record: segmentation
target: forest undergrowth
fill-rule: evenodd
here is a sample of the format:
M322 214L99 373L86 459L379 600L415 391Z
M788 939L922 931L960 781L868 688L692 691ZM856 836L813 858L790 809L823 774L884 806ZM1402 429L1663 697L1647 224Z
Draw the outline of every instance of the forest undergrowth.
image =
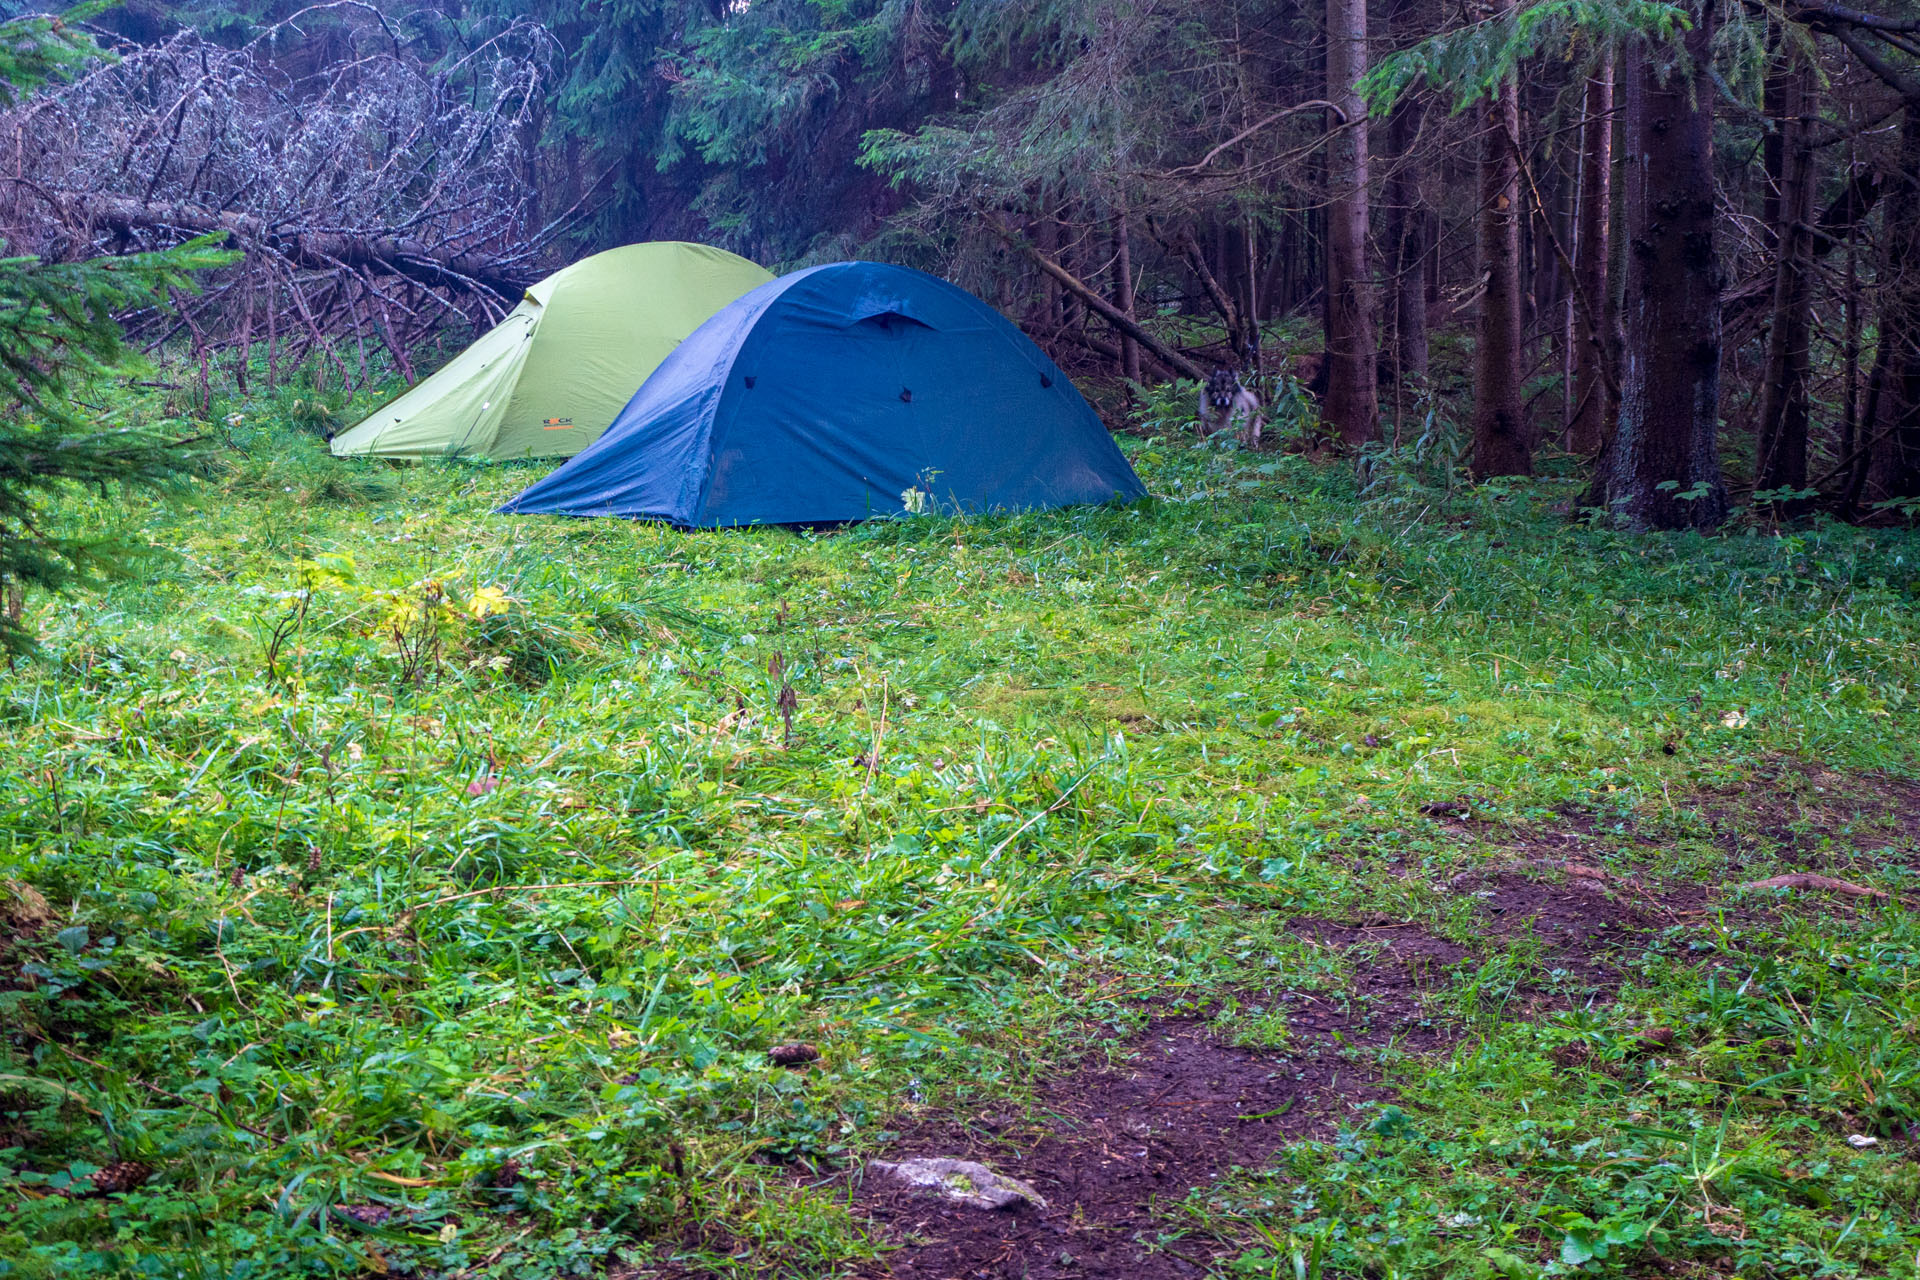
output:
M838 531L708 533L489 514L536 473L518 467L342 465L279 426L235 429L227 465L148 507L81 510L154 546L140 577L35 611L46 651L0 680L0 1276L910 1274L928 1235L857 1176L865 1159L991 1122L995 1166L1020 1175L1023 1131L1059 1133L1081 1094L1174 1034L1315 1085L1292 1118L1225 1109L1245 1159L1154 1191L1119 1227L1138 1276L1914 1275L1920 1243L1920 789L1911 783L1920 678L1920 534L1819 523L1650 538L1581 524L1573 479L1453 488L1388 455L1359 486L1350 467L1155 436L1125 441L1153 501L998 519L898 518ZM1739 886L1811 870L1890 897ZM1087 1252L1066 1226L1045 1265Z

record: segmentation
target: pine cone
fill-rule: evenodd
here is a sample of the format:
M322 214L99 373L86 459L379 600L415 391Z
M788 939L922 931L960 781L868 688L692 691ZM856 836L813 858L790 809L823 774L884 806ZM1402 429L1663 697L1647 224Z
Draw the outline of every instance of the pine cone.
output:
M521 1180L522 1166L518 1159L508 1158L498 1167L491 1180L493 1187L505 1189L517 1186Z
M798 1067L818 1060L822 1056L820 1051L812 1045L801 1042L794 1042L775 1046L769 1050L768 1057L774 1065L785 1067Z
M137 1161L116 1161L91 1175L93 1194L102 1195L127 1192L135 1189L151 1178L155 1172L153 1166Z

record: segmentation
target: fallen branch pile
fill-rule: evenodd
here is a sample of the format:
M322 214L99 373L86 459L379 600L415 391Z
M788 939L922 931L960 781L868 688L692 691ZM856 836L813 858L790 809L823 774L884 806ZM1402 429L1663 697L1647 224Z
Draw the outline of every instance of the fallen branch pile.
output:
M337 0L301 10L239 48L226 48L189 29L153 46L127 48L113 61L0 117L0 231L13 250L67 260L165 247L211 233L245 257L177 311L128 317L133 336L149 347L189 347L202 370L228 359L243 390L251 364L262 353L269 382L312 357L349 385L366 378L369 350L384 346L406 374L408 348L449 319L484 325L498 318L539 273L539 254L592 193L574 193L573 207L549 215L539 199L533 154L543 123L555 46L542 26L522 20L503 21L489 34L454 28L436 10L395 16L358 0Z

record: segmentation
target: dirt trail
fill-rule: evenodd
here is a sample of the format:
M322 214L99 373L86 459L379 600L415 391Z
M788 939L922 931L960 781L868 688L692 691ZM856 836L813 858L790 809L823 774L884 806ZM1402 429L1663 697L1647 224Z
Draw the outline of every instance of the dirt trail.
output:
M1088 1070L1050 1089L1040 1110L1053 1118L1038 1131L928 1126L897 1143L895 1156L958 1154L1019 1174L1049 1200L1048 1208L993 1213L954 1207L936 1197L896 1189L870 1178L859 1191L860 1208L874 1219L884 1239L909 1246L887 1255L869 1274L903 1277L1133 1277L1137 1280L1200 1275L1207 1254L1183 1243L1156 1249L1155 1203L1179 1198L1235 1165L1259 1166L1286 1142L1324 1128L1338 1108L1364 1098L1386 1096L1354 1068L1337 1060L1296 1060L1222 1045L1198 1022L1175 1019L1156 1023L1134 1042L1135 1058L1123 1068Z
M1452 984L1451 968L1482 963L1527 935L1544 950L1544 975L1507 993L1497 1014L1506 1020L1539 1018L1578 1003L1610 1001L1629 958L1668 930L1703 925L1722 913L1767 914L1767 906L1723 897L1755 865L1867 871L1920 854L1920 785L1886 778L1851 778L1786 766L1704 806L1709 829L1727 854L1722 878L1708 883L1654 883L1610 873L1591 861L1603 846L1589 829L1513 834L1516 861L1482 866L1449 882L1450 891L1477 899L1485 945L1471 950L1393 920L1353 925L1302 917L1290 925L1296 936L1352 953L1351 977L1342 992L1266 992L1250 1002L1286 1010L1287 1049L1234 1048L1197 1016L1164 1016L1128 1043L1118 1066L1092 1065L1046 1088L1026 1120L950 1115L929 1118L906 1131L885 1157L950 1156L976 1160L1031 1183L1049 1205L997 1212L968 1209L854 1170L849 1175L854 1212L869 1218L887 1252L856 1274L905 1280L1182 1280L1212 1272L1239 1251L1199 1235L1183 1236L1167 1208L1234 1167L1261 1168L1298 1139L1330 1137L1361 1106L1393 1097L1362 1051L1389 1043L1415 1054L1442 1052L1463 1035L1461 1024L1426 998ZM1438 817L1446 826L1469 821L1451 812Z
M1128 1045L1132 1057L1119 1067L1091 1066L1045 1090L1030 1124L944 1117L907 1132L887 1154L888 1159L940 1155L977 1160L1031 1183L1050 1203L995 1213L958 1207L930 1194L900 1189L878 1175L856 1181L855 1210L873 1220L879 1240L896 1247L861 1273L910 1280L1057 1280L1190 1278L1204 1274L1237 1251L1220 1255L1201 1237L1162 1239L1174 1224L1161 1210L1235 1166L1258 1169L1296 1139L1330 1137L1358 1105L1392 1098L1374 1068L1341 1051L1388 1044L1419 1054L1444 1050L1461 1032L1427 1007L1427 990L1447 986L1449 968L1476 960L1468 950L1409 925L1355 926L1302 917L1291 926L1296 935L1362 955L1344 993L1280 993L1265 1000L1285 1008L1290 1035L1286 1051L1239 1048L1222 1042L1201 1020L1179 1016L1154 1021ZM1530 927L1563 972L1602 998L1617 984L1616 957L1680 917L1698 895L1681 893L1669 904L1635 887L1571 878L1557 885L1505 870L1458 887L1481 898L1490 936L1500 938ZM1567 991L1526 990L1513 1014L1534 1016L1568 1004Z

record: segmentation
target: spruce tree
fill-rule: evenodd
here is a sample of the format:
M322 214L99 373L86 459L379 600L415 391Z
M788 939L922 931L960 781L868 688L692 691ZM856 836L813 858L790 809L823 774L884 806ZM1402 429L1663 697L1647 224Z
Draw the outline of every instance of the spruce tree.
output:
M192 459L179 443L143 429L110 426L74 398L75 389L94 386L123 372L130 363L116 315L134 307L165 303L170 290L190 287L193 273L229 260L209 242L197 241L166 252L59 264L30 257L0 257L0 651L12 658L35 647L22 618L27 591L66 589L118 564L113 540L63 526L49 502L76 485L105 491L153 488L179 479ZM97 56L97 49L71 24L88 10L76 10L61 18L37 17L0 22L0 102L8 103Z

